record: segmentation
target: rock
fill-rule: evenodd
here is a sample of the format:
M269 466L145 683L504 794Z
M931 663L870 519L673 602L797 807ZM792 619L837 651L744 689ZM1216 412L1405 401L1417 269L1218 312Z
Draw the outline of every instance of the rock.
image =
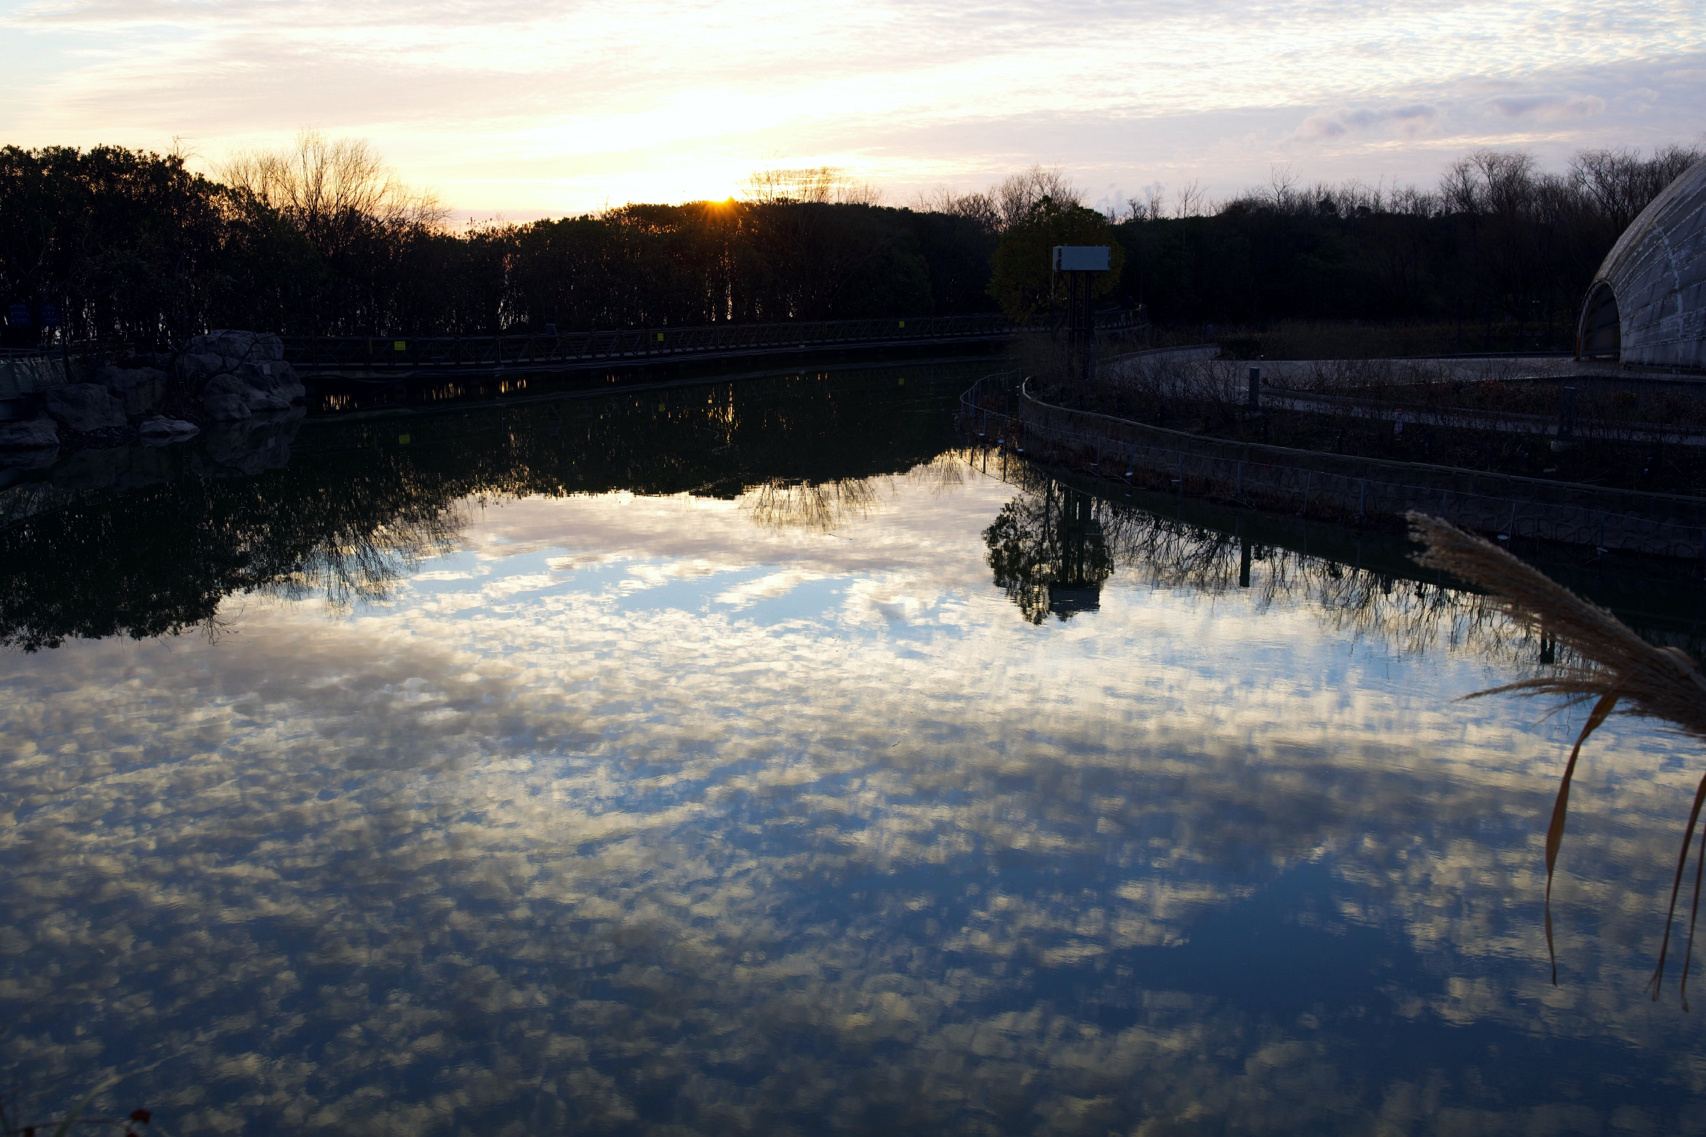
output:
M234 374L257 390L273 394L288 402L305 398L305 388L293 367L285 361L241 362Z
M218 395L232 395L241 399L251 412L289 410L289 401L269 391L260 390L236 375L221 375L209 381L205 389L205 396L209 398Z
M282 361L284 353L282 341L275 334L223 329L192 338L189 344L188 352L213 354L229 360L249 362L265 362Z
M235 373L236 361L227 359L217 353L197 352L189 352L179 357L176 364L178 373L183 380L193 388L221 375Z
M156 416L141 423L138 428L138 432L145 444L162 444L179 441L192 437L199 432L199 428L190 422L160 416Z
M59 444L57 424L50 418L38 418L33 420L0 422L0 450L15 451L50 450L57 448Z
M215 422L231 422L250 418L252 413L244 400L239 395L223 393L211 393L204 398L204 411L208 419Z
M141 416L156 410L164 399L166 391L166 372L150 367L123 369L110 365L102 370L97 382L122 402L127 416Z
M276 403L268 399L258 399L232 388L220 389L219 394L242 394L253 410L274 410L304 398L306 391L293 367L283 360L283 342L272 334L225 330L196 337L190 341L187 351L178 358L175 365L180 376L191 389L199 387L210 393L216 392L215 383L228 377L235 377L252 390L277 399Z
M48 390L45 401L48 414L71 432L86 433L112 428L124 428L127 422L123 402L112 395L105 387L90 383L59 385Z

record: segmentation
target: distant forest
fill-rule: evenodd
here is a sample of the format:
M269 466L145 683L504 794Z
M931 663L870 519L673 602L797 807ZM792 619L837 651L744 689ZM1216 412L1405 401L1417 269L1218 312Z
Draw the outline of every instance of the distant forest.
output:
M0 303L33 321L51 304L71 338L166 343L214 326L305 334L489 333L998 311L992 272L1002 240L1039 248L1064 223L1075 241L1101 234L1124 248L1123 267L1106 301L1145 305L1157 325L1262 326L1282 319L1515 323L1567 343L1591 274L1624 227L1661 188L1703 154L1691 149L1580 152L1564 172L1546 172L1526 153L1482 150L1450 165L1434 189L1300 184L1281 174L1268 187L1209 205L1192 189L1095 214L1059 173L1033 168L981 194L940 193L909 208L890 207L830 169L758 174L740 199L672 205L633 204L583 216L526 223L447 226L445 209L398 184L366 144L305 134L291 151L237 157L211 178L189 171L182 157L116 148L0 148ZM36 343L35 327L9 326L8 344Z

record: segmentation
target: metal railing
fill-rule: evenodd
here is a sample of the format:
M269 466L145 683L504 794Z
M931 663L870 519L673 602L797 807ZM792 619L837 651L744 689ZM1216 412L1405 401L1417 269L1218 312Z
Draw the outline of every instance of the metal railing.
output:
M1003 372L984 377L960 398L959 425L965 433L1027 459L1044 461L1130 484L1223 500L1240 505L1350 523L1397 517L1414 509L1503 540L1535 540L1691 559L1706 559L1706 499L1618 490L1445 467L1334 455L1197 436L1041 402L1030 395L1019 372Z
M1027 332L1049 332L1046 326L1024 327L1000 315L951 316L760 324L740 324L554 333L407 337L284 337L286 358L300 369L427 370L521 368L608 361L620 362L682 356L738 355L834 346L909 344L996 339ZM1104 316L1099 323L1112 331L1145 326L1147 318L1135 312Z

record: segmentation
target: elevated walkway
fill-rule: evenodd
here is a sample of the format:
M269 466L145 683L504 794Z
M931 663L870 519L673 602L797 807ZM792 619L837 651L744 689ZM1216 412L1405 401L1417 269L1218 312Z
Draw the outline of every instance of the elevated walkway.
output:
M684 359L733 360L837 349L912 349L1004 341L1020 334L1049 334L1050 327L1017 325L1002 315L957 316L760 324L737 324L513 335L398 337L284 337L286 359L304 374L364 378L480 372L563 372ZM1118 334L1136 331L1148 325L1139 312L1119 312L1099 317L1098 327Z

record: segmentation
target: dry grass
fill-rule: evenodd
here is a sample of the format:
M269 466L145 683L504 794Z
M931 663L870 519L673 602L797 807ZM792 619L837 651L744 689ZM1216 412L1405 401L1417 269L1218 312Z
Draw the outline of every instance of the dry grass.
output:
M1455 323L1356 323L1341 321L1277 321L1263 328L1220 328L1214 338L1228 355L1275 360L1328 359L1366 359L1479 352L1566 350L1572 347L1573 327L1546 328L1532 325L1466 325Z
M1412 536L1427 546L1418 563L1442 570L1487 590L1511 618L1553 637L1571 650L1574 660L1543 675L1477 693L1474 697L1506 692L1562 696L1568 704L1592 704L1591 712L1574 745L1562 777L1546 839L1546 930L1549 954L1554 953L1549 900L1555 864L1564 829L1571 783L1582 745L1614 710L1659 719L1706 743L1706 677L1686 654L1676 648L1652 646L1609 612L1581 598L1493 544L1436 518L1411 512ZM1664 935L1650 988L1655 1000L1661 989L1675 912L1694 834L1706 799L1705 775L1697 785L1678 859ZM1696 866L1687 942L1679 988L1684 1009L1706 854L1705 830Z

